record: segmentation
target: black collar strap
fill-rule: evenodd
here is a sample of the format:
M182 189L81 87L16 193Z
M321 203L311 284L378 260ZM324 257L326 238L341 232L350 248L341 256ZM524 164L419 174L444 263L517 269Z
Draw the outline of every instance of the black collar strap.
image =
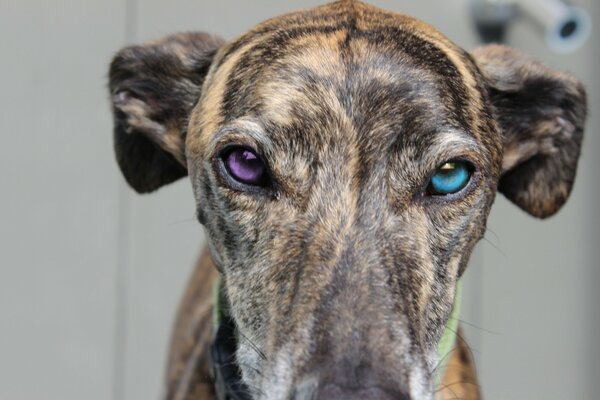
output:
M238 365L236 361L237 337L235 324L232 318L227 314L227 306L223 291L222 284L219 280L215 285L213 300L213 321L215 329L208 359L209 363L209 370L214 383L215 392L217 400L251 400L247 386L243 383Z
M210 349L209 365L215 388L216 398L219 400L250 400L247 386L242 382L240 371L235 359L235 353L237 346L234 321L229 317L225 317L221 322L214 336Z

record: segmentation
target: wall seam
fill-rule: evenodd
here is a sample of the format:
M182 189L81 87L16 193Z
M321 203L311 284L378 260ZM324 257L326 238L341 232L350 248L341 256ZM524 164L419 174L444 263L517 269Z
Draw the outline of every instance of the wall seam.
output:
M127 341L130 304L130 285L133 266L133 254L131 248L133 240L132 224L133 216L132 198L130 189L121 178L119 185L117 251L115 309L115 323L113 365L113 390L112 394L113 400L124 400L125 396L127 380ZM137 0L125 0L125 14L124 39L127 45L135 42L137 31Z

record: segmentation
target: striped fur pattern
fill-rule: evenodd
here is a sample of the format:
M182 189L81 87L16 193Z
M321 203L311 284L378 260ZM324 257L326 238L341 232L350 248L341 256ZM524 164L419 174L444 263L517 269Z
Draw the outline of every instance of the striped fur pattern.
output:
M115 118L115 139L121 167L129 182L139 191L150 191L177 178L173 173L190 174L199 220L205 228L211 260L224 278L227 297L241 337L236 360L254 399L432 399L436 394L437 345L453 305L455 286L466 266L473 247L485 232L486 220L498 188L528 213L541 217L554 213L566 200L575 175L585 115L585 94L580 84L569 75L552 71L514 50L494 45L469 54L431 27L410 17L392 13L355 1L342 1L269 20L224 46L218 38L188 33L120 52L111 65L110 82ZM174 338L170 372L169 399L210 398L201 343L208 339L207 287L214 274L197 272L184 302ZM239 185L224 172L221 152L231 145L251 147L265 163L272 183L264 188ZM466 160L473 166L471 181L462 192L441 197L427 196L426 189L434 171L449 160ZM438 397L461 393L461 398L479 398L470 358L461 343Z

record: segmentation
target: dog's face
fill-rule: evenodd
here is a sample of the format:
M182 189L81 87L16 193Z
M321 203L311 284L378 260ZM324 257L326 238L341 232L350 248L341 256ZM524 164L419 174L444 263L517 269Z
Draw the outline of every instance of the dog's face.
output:
M553 214L565 201L573 184L585 114L585 95L578 81L567 75L554 72L512 50L494 45L469 54L424 23L359 3L346 1L270 20L230 44L205 34L185 34L121 51L111 65L117 158L127 179L140 192L150 191L189 173L196 197L198 218L205 227L212 257L222 273L232 314L242 336L237 355L245 383L264 398L429 398L433 394L438 344L453 305L455 288L476 242L484 235L487 216L497 189L529 213L541 218Z

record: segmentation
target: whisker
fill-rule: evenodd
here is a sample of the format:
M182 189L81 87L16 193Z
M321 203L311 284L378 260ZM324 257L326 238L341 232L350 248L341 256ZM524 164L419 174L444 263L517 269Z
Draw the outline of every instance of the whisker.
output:
M458 349L459 348L455 346L446 354L442 357L438 361L435 367L433 368L432 373L433 374L435 374L439 368L443 365L443 363L452 353Z
M482 239L486 241L491 247L498 251L500 255L502 255L505 260L508 260L508 255L498 246L484 236Z
M454 400L458 399L458 396L456 392L452 389L448 387L447 390L449 390L454 397L450 399L445 399L448 400Z
M462 324L464 324L473 328L477 329L481 331L489 334L496 335L500 336L501 334L500 332L492 331L474 324L462 319L458 318L456 320L458 321Z
M453 390L448 388L453 387L451 386L462 384L474 386L479 388L480 386L477 382L469 381L456 381L445 385L438 388L434 393L437 393L443 390L447 389L452 391Z
M246 384L246 388L247 387L249 392L251 393L253 398L257 398L264 397L265 393L265 392L258 387L254 385L251 386Z
M488 227L486 227L486 231L489 231L493 236L494 234L494 236L498 242L501 242L501 240L498 234L490 228Z
M253 371L258 375L262 377L263 375L261 371L251 365L247 363L241 363L235 360L233 360L226 363L221 364L222 367L233 366L243 366Z
M245 335L240 331L238 330L239 335L248 342L251 348L265 361L267 361L267 358L265 354Z
M456 381L439 388L433 393L435 394L443 391L446 390L450 391L453 396L449 398L444 396L444 400L457 400L464 399L464 397L459 397L457 394L451 387L457 385L471 385L480 388L479 384L475 382L465 381Z

